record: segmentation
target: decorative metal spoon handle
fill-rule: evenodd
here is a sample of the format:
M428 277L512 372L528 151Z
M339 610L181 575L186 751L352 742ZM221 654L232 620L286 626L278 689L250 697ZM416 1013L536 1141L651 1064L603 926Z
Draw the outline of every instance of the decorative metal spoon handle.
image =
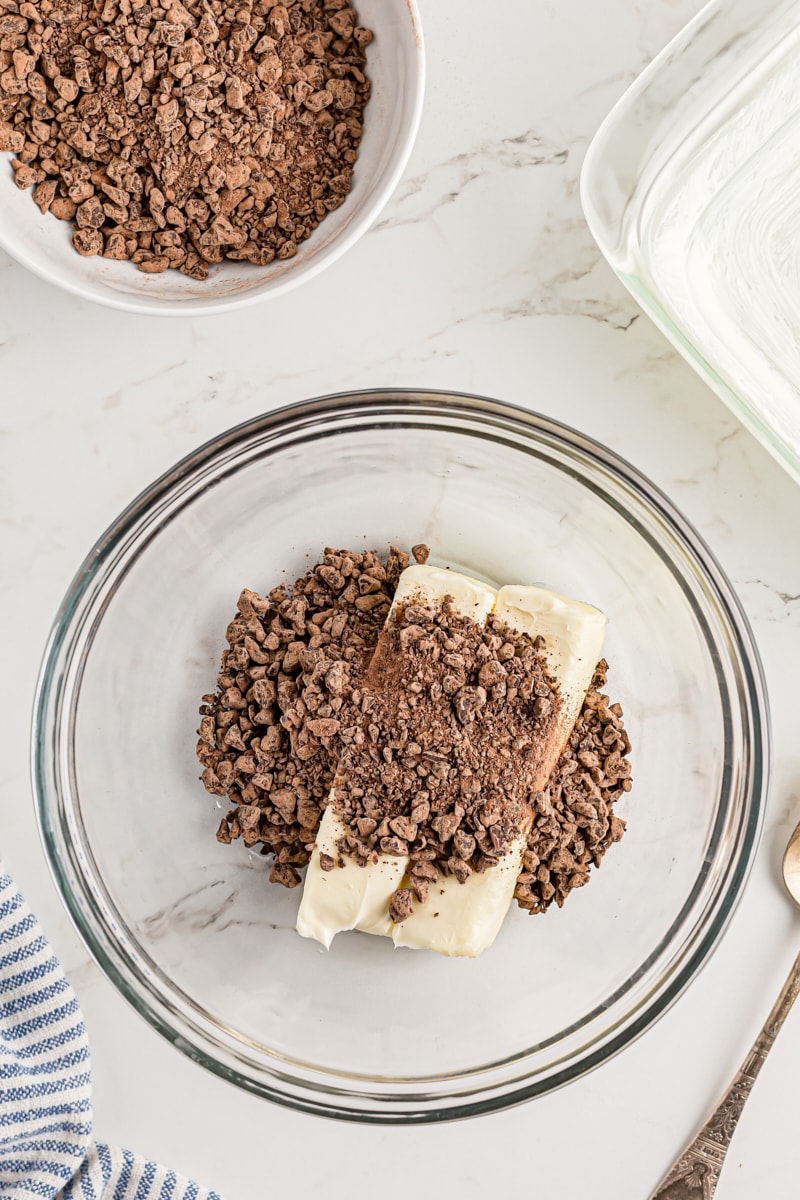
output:
M778 999L740 1070L710 1118L651 1195L650 1200L709 1200L714 1195L727 1151L746 1101L761 1068L794 1002L800 993L800 954L794 964Z

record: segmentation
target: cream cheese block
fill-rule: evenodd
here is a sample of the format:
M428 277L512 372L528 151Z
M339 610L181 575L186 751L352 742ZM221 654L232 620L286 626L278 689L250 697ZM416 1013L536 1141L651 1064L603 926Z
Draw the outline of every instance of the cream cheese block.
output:
M296 927L301 936L313 938L329 948L335 933L356 929L363 932L391 936L396 929L389 917L389 903L392 895L400 887L410 864L407 857L381 855L376 863L363 866L345 856L345 867L336 866L332 871L324 871L320 864L320 854L328 854L338 862L340 853L336 844L347 831L337 811L334 783L307 871ZM433 607L440 606L447 594L453 596L457 610L480 624L492 610L497 596L494 589L468 576L434 567L415 565L407 568L400 577L388 620L400 604L412 598L421 600Z
M322 820L306 876L296 928L302 936L312 938L329 948L335 933L354 929L379 935L392 936L393 925L389 917L389 901L395 890L401 886L409 861L404 857L382 855L376 864L360 865L352 858L343 857L344 866L325 872L320 865L320 854L327 854L337 862L341 856L337 843L348 831L336 810L335 786Z
M493 587L463 574L437 567L418 564L409 567L401 574L387 622L400 606L412 599L421 600L431 608L441 607L446 596L452 596L454 609L460 614L481 624L494 609L498 593Z
M535 791L544 788L567 742L580 710L602 650L606 619L599 610L580 602L572 601L538 586L505 586L497 592L492 612L512 628L546 639L545 655L551 672L558 681L561 699L557 727L548 743ZM512 903L528 837L522 835L492 869L471 875L463 885L449 875L432 884L425 905L414 900L414 913L402 924L393 926L391 933L396 945L433 950L443 955L476 957L492 944Z
M337 812L335 782L306 875L296 931L329 947L336 933L351 929L392 937L395 945L435 951L446 956L476 957L492 944L511 905L526 842L523 835L493 868L470 876L464 884L444 875L432 885L425 905L415 900L412 914L398 926L389 920L389 899L408 876L408 858L381 855L377 863L362 866L345 857L345 867L326 872L320 867L320 853L338 859L337 842L347 830ZM561 700L558 722L547 743L538 787L544 787L566 743L578 715L602 649L606 617L588 604L572 601L540 587L510 586L496 590L475 579L436 567L417 565L409 567L400 578L392 610L412 598L432 607L441 605L446 595L452 597L456 611L481 623L493 612L514 629L545 638L548 666L559 682Z

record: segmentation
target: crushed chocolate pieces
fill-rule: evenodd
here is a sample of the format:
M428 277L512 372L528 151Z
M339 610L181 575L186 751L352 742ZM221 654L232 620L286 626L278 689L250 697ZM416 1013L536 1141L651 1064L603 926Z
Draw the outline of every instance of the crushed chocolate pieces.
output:
M601 691L606 687L608 666L603 659L598 664L581 713L546 790L534 797L535 816L515 893L517 903L532 914L543 912L554 902L562 907L570 891L588 882L591 866L599 867L603 856L610 846L621 838L625 830L625 822L613 814L613 805L631 788L630 741L622 719L622 708L617 704L609 705L609 698Z
M270 882L274 883L278 883L288 888L295 888L301 881L301 877L299 873L293 866L276 862L273 866L270 873Z
M230 625L215 692L203 697L197 752L206 789L232 804L216 835L226 845L238 839L274 858L270 881L294 888L310 855L337 768L343 782L337 793L350 831L338 849L338 859L321 853L320 866L326 873L345 865L345 856L364 864L383 854L412 857L407 878L392 898L390 917L398 924L411 914L414 897L423 904L442 873L464 880L493 866L534 814L514 897L532 915L563 904L570 891L585 884L610 846L624 835L625 822L613 814L614 804L631 788L630 745L621 707L605 695L608 665L601 660L568 743L545 790L531 789L537 744L558 710L558 690L543 664L544 639L531 639L492 620L481 628L446 607L435 613L423 604L405 604L398 619L384 629L397 582L410 557L393 546L386 557L326 547L321 562L292 585L275 587L266 597L244 590ZM427 561L428 548L420 544L411 551L417 563Z
M11 163L17 188L30 189L40 210L74 223L73 246L81 255L131 260L143 273L159 273L171 267L200 280L223 258L263 265L291 258L327 214L340 206L350 190L370 90L365 51L372 38L346 0L244 1L238 8L213 0L5 0L5 15L0 18L0 150L17 156Z
M228 649L223 653L215 694L204 697L197 749L204 787L213 794L226 797L235 806L221 824L217 837L223 843L242 837L247 845L263 845L263 853L274 854L279 866L305 866L328 798L340 752L340 714L353 694L383 626L400 573L408 565L408 556L394 547L384 560L374 552L358 553L327 548L321 562L292 585L275 587L266 598L246 588L240 596L236 613L227 630ZM356 605L364 577L377 585L376 604L366 611ZM294 887L296 882L290 872L273 873L275 881ZM331 590L332 571L337 575L337 589Z

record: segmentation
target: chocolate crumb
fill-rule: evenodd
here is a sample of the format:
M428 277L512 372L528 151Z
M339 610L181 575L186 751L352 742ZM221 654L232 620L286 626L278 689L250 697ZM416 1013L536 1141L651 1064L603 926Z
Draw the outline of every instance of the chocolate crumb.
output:
M571 890L588 883L591 867L599 867L604 854L624 834L625 822L613 814L613 806L631 786L630 741L624 726L622 708L619 704L609 705L608 696L602 693L607 681L608 664L602 659L596 669L580 715L546 790L533 798L538 816L530 831L521 874L515 892L517 903L532 914L543 912L554 902L561 908Z

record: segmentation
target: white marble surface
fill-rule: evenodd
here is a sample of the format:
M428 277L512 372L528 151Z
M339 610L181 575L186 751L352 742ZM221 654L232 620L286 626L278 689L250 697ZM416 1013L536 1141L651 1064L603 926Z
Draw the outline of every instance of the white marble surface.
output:
M404 182L377 228L325 276L276 303L220 319L180 322L130 318L73 301L0 256L0 644L5 675L0 848L56 945L84 1005L93 1047L98 1133L168 1162L242 1200L276 1188L300 1196L404 1198L410 1173L464 1199L525 1189L611 1200L641 1200L710 1106L748 1046L800 945L800 922L782 893L777 873L782 845L800 814L800 775L794 673L800 666L800 492L668 347L599 258L581 217L576 187L583 153L600 120L635 74L699 7L698 0L508 0L497 6L472 0L422 0L429 59L429 92L419 140ZM708 540L741 593L764 658L773 709L775 768L764 838L750 884L722 946L689 991L654 1029L610 1064L556 1095L496 1117L448 1126L406 1130L351 1127L295 1115L234 1091L174 1051L131 1012L94 966L71 929L46 870L34 819L28 776L28 729L35 674L52 615L76 565L99 532L144 485L195 445L235 422L288 401L343 388L393 384L470 389L540 409L609 442L664 487ZM800 1010L790 1018L742 1119L717 1195L722 1200L797 1194Z

